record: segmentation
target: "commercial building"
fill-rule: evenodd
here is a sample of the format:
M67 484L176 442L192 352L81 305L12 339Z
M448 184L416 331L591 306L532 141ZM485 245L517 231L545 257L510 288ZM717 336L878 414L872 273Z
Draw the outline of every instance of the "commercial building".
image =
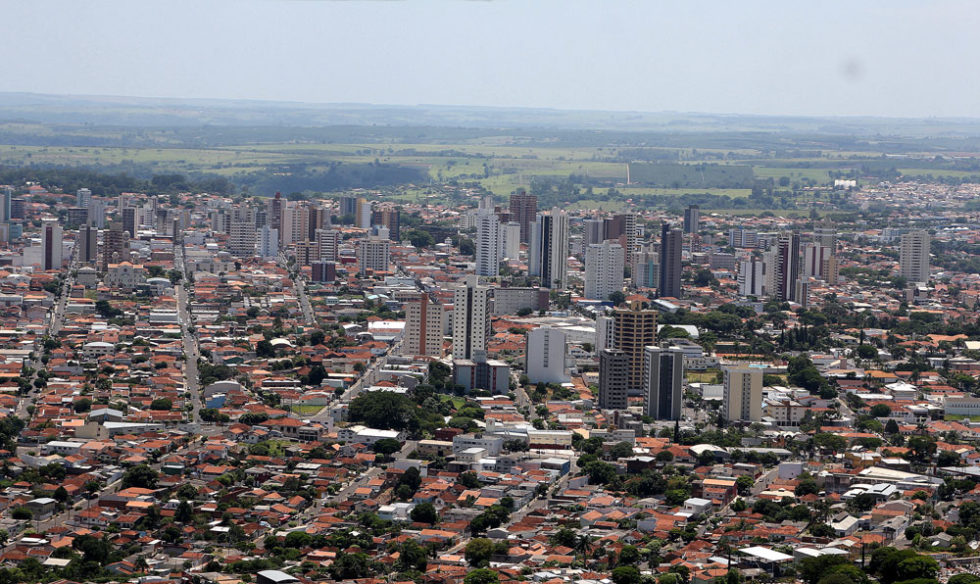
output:
M658 420L680 420L683 392L683 371L684 353L682 349L673 347L664 349L656 346L646 346L644 352L644 411L646 415Z

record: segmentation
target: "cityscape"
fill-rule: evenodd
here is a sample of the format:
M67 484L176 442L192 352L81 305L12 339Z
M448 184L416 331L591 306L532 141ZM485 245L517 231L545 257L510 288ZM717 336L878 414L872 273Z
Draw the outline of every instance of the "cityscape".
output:
M790 3L470 2L51 2L0 5L7 26L0 84L0 584L980 584L980 112L973 98L980 79L965 57L977 48L972 5L955 1L804 5Z

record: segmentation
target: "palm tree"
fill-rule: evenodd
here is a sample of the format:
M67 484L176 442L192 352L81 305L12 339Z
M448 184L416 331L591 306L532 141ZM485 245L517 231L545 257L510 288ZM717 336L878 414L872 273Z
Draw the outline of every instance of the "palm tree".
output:
M138 572L142 573L146 573L149 569L149 565L147 561L144 556L139 556L134 562L134 567Z
M593 538L587 534L580 534L576 540L574 548L577 553L581 554L583 563L583 566L586 562L586 559L592 552L594 548L593 542Z

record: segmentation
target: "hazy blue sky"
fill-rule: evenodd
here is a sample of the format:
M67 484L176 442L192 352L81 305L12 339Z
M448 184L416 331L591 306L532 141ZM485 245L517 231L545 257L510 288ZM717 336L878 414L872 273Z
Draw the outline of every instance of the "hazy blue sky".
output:
M841 115L980 117L980 34L980 10L974 1L716 1L583 2L530 0L466 1L195 0L45 1L0 1L3 49L0 53L0 91L171 97L201 97L388 104L448 104L622 110Z

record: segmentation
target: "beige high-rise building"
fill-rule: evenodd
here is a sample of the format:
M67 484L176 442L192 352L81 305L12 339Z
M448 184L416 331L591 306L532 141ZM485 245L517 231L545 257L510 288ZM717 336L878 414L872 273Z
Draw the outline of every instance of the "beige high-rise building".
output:
M444 308L441 304L432 302L426 293L418 293L407 299L404 304L406 319L406 323L401 353L410 356L429 356L440 357L442 352L444 317Z
M761 421L762 415L762 397L764 368L738 365L723 366L724 376L724 391L723 414L726 422L750 422Z
M931 239L929 233L924 230L917 230L901 235L900 246L900 275L910 282L928 282L930 275L929 255Z
M453 353L454 360L472 360L477 353L485 354L491 329L490 308L490 288L476 284L478 280L474 277L455 289L452 315Z
M358 272L363 275L369 271L376 272L382 272L388 270L390 262L390 240L371 235L370 237L360 242L357 250Z
M614 331L613 336L615 349L622 351L627 355L629 361L628 388L632 391L638 392L643 388L644 376L643 366L644 358L644 347L656 344L657 316L657 310L645 308L645 303L638 301L633 301L628 306L615 308L612 312L614 323Z

